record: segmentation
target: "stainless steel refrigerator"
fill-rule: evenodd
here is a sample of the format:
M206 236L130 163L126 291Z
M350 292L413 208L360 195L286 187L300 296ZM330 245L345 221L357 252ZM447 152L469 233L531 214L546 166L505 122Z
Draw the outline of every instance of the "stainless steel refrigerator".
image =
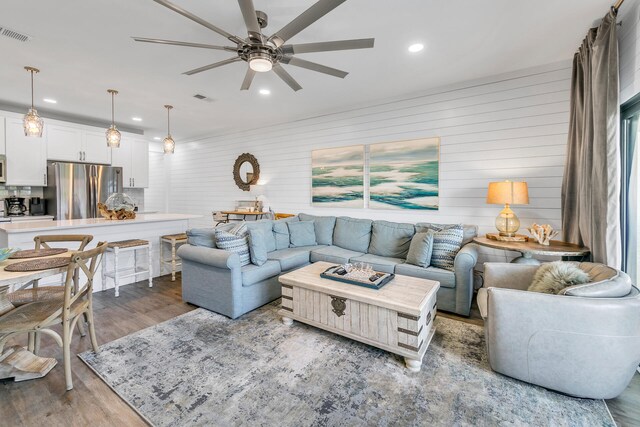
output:
M99 216L97 206L99 202L104 203L111 194L122 192L123 187L122 168L102 165L58 162L48 162L47 169L47 185L44 189L44 197L47 202L47 214L55 216L56 220L95 218Z

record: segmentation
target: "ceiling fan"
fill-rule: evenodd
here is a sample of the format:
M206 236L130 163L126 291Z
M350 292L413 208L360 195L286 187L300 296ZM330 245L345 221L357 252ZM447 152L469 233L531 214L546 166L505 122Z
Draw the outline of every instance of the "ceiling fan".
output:
M245 91L249 89L256 72L267 72L272 70L288 85L295 91L302 89L295 79L283 68L282 64L292 65L341 78L347 76L347 72L295 57L294 54L372 48L374 44L374 38L298 44L284 44L291 38L347 0L320 0L278 31L268 37L262 34L262 29L268 25L268 17L264 12L255 10L252 0L238 0L239 5L247 28L248 37L244 38L233 35L184 9L166 0L154 0L154 1L203 26L225 37L236 45L235 47L186 42L170 40L133 37L134 41L209 49L222 50L237 54L228 59L187 71L182 74L191 75L243 60L249 64L241 89Z

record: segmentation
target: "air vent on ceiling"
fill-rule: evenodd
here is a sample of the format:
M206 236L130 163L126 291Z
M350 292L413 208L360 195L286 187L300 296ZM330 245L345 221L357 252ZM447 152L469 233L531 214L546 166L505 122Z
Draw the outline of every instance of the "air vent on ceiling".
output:
M206 102L214 102L214 100L204 95L200 94L195 94L193 97L197 99L202 100Z
M21 33L6 27L0 26L0 35L3 36L11 38L22 42L26 42L31 40L31 36Z

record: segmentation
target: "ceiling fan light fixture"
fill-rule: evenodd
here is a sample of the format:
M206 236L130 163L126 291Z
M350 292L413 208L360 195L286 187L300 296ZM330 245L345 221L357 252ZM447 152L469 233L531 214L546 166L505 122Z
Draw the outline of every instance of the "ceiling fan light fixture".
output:
M33 77L34 73L38 73L40 71L33 67L26 66L24 69L30 72L31 78L31 107L25 115L23 119L23 125L25 136L30 137L42 137L44 126L44 122L42 118L38 115L37 111L34 107L34 94Z
M255 53L250 56L249 61L249 66L253 71L260 72L266 72L271 71L273 66L273 62L270 56L266 54L262 53Z

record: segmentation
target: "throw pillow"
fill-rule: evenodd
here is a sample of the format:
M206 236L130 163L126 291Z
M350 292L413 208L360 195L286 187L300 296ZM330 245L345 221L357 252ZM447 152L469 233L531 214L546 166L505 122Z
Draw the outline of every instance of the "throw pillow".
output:
M261 266L266 263L267 259L267 249L266 249L264 233L261 229L250 229L248 235L249 233L249 245L250 257L251 263L256 265Z
M287 225L289 229L290 239L290 247L313 246L317 245L316 240L314 224L314 221L298 221L296 222L288 222Z
M456 225L450 225L443 228L434 225L428 228L434 231L434 237L431 261L431 266L448 270L453 272L455 258L462 245L463 239L463 227L460 223Z
M301 213L300 212L299 217L301 221L314 221L314 225L316 237L317 244L322 245L332 245L333 241L333 234L336 221L336 216L318 216Z
M531 284L528 289L528 291L552 294L557 294L567 287L580 284L588 283L591 276L572 263L560 261L554 262L546 263L539 267L535 274Z
M189 244L196 246L207 247L212 248L216 248L215 237L215 230L212 228L202 228L200 229L190 229L186 232Z
M415 234L411 241L406 260L407 263L419 266L425 268L429 266L431 261L434 241L434 233L433 229L428 231Z
M240 266L248 265L250 262L250 255L248 241L248 237L246 231L246 225L243 227L234 227L233 229L244 234L238 235L231 232L220 230L216 230L215 233L216 244L218 248L238 254L240 258Z
M230 229L229 228L229 233L234 234L240 236L246 236L248 233L247 223L245 221L241 221Z
M288 222L295 222L299 221L299 217L295 216L273 221L273 232L275 240L276 246L276 250L284 249L289 248L290 243L290 239L289 232L287 225Z

